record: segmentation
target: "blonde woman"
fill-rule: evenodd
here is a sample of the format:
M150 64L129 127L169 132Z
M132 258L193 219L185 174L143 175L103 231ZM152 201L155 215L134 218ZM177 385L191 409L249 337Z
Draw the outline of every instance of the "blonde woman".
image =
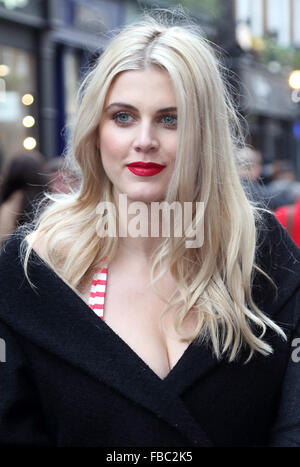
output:
M0 334L6 353L2 352L0 414L0 442L7 445L93 446L215 446L300 445L299 416L293 408L298 399L297 330L300 314L300 253L272 215L251 205L245 196L238 177L234 159L236 145L240 145L238 120L228 96L214 52L195 26L170 24L150 16L125 28L112 40L82 85L67 159L81 175L80 189L52 197L31 229L17 233L6 245L0 260ZM167 210L155 221L151 210L161 202L187 209L185 228L178 236L161 231ZM189 244L193 233L203 232L203 242ZM156 234L148 235L155 222Z

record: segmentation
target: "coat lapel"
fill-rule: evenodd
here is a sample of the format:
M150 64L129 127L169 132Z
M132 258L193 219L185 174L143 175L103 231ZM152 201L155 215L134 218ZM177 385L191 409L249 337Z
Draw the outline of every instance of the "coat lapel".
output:
M9 253L4 260L8 262L5 283L13 283L22 302L15 305L15 298L10 299L11 291L3 288L4 305L1 310L1 315L9 326L33 343L63 359L73 366L79 368L98 380L113 388L134 402L151 411L183 435L192 445L205 446L212 444L200 426L188 411L175 388L184 388L207 371L212 364L199 365L196 372L190 372L195 362L197 350L191 345L165 380L161 380L131 348L103 321L96 315L80 297L51 270L43 262L34 252L29 269L29 276L32 282L39 286L35 292L31 287L25 277L17 254L13 259ZM12 305L5 312L5 301ZM0 277L0 284L4 278ZM183 385L180 379L184 379Z

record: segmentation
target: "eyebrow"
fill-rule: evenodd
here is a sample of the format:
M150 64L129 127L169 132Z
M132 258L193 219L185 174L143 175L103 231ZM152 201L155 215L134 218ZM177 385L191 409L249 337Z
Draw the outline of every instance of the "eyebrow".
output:
M106 113L111 107L121 107L126 108L130 110L138 111L138 109L132 105L120 102L116 102L109 105L105 110ZM168 112L172 112L177 111L177 107L168 107L157 110L157 113Z

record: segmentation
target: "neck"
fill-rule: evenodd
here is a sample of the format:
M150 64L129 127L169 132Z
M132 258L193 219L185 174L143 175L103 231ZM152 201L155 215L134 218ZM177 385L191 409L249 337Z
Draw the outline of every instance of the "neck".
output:
M163 239L161 232L161 214L158 220L153 220L151 217L151 203L141 202L134 202L127 199L126 201L126 205L118 204L117 234L119 235L119 245L118 252L128 257L137 258L145 262L149 262L154 250L162 243ZM152 230L154 226L156 228Z

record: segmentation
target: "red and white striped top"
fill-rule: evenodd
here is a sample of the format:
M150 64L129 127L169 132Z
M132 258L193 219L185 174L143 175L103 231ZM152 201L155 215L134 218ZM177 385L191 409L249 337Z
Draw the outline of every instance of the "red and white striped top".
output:
M104 267L96 270L92 281L92 285L90 290L89 301L89 305L92 310L103 320L104 314L104 305L106 289L108 268Z

